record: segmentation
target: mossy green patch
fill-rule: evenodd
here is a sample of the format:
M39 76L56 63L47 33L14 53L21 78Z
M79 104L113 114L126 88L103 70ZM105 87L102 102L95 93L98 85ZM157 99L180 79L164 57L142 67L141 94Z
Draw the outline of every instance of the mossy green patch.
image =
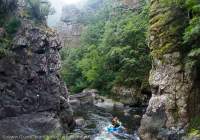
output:
M46 136L45 135L44 140L68 140L70 139L65 136L59 135L53 135L51 136Z
M160 47L155 48L151 53L152 56L158 58L160 58L165 54L170 52L170 49L171 51L174 46L174 44L173 44L169 42L170 43L167 43L163 46L159 48Z
M5 14L0 14L0 18L3 18L0 21L0 28L4 29L1 31L3 31L2 35L0 39L0 60L3 56L4 57L11 53L10 48L12 45L12 41L14 36L20 27L21 26L21 22L19 18L9 14L7 15L6 16L6 12Z
M196 117L191 119L188 131L188 136L190 137L195 136L196 137L200 137L200 117Z
M154 38L150 44L150 48L152 49L151 55L156 58L161 59L162 59L163 55L169 53L171 53L173 51L180 50L182 38L182 36L181 36L184 31L185 23L184 25L185 21L184 15L186 14L178 7L175 7L171 5L167 5L166 7L162 1L160 2L155 2L152 4L151 11L152 12L150 18L150 31L153 36L154 34ZM160 6L155 6L155 5L159 5Z
M19 18L13 17L7 22L7 24L5 26L6 32L10 35L16 33L21 24L21 22Z
M12 41L9 37L3 37L5 38L0 38L0 59L8 55L9 54L10 54L9 46L10 48Z

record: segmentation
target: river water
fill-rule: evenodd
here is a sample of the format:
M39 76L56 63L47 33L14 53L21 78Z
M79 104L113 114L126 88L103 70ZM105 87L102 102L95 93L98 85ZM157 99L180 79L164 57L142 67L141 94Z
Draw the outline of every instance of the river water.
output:
M141 117L140 117L144 111L144 108L136 108L116 109L111 109L109 110L102 108L94 106L83 106L83 107L76 112L75 111L75 116L79 117L81 116L85 121L84 125L80 127L78 127L73 131L76 133L81 133L88 136L91 140L140 140L137 134L137 130L140 124L140 121ZM120 133L110 133L106 131L106 127L107 128L111 125L111 121L114 116L116 116L119 118L123 125L127 130L126 132Z

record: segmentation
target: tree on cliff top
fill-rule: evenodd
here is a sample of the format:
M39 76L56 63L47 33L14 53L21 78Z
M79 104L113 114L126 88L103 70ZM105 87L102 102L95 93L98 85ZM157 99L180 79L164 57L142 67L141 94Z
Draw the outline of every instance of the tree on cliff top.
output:
M46 18L50 13L51 15L54 11L51 7L50 3L46 0L29 0L25 1L26 3L25 7L24 7L19 10L18 9L18 1L16 0L0 0L0 58L1 58L8 55L11 51L10 46L11 48L13 38L17 32L20 26L21 26L21 22L23 18L38 21L36 22L44 23L45 20L46 22Z
M28 0L28 11L31 16L32 17L38 20L46 20L46 17L49 15L54 13L55 12L53 8L51 6L50 2L47 0Z

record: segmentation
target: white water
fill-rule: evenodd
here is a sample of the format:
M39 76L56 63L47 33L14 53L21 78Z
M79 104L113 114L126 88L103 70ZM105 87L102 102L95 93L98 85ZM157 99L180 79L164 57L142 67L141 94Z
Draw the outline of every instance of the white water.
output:
M102 109L94 108L96 109L87 108L87 111L85 111L83 112L87 114L80 114L83 115L85 120L90 124L94 124L95 126L95 128L91 128L86 126L87 127L81 128L80 127L80 131L84 132L85 133L90 136L91 140L140 140L137 134L133 128L130 128L128 133L111 133L107 132L107 128L111 125L111 120L113 116L112 112L108 112ZM123 119L128 119L128 121L126 122L124 122L124 124L127 123L131 123L132 120L129 119L122 115L121 118L123 117ZM86 110L86 109L82 109L82 110ZM121 120L122 122L123 123L123 120ZM128 125L127 127L129 127ZM134 126L134 123L133 124Z

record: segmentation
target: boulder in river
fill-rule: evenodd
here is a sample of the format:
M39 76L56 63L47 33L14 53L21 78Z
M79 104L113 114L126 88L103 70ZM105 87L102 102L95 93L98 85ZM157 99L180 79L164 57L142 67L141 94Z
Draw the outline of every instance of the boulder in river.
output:
M114 110L112 109L120 110L124 110L125 108L124 104L113 100L114 99L105 98L107 97L97 96L99 97L95 100L97 100L94 105L98 107L105 108L103 109L110 110Z
M96 89L94 93L94 90L84 90L83 92L75 94L69 96L69 101L72 106L73 104L73 108L76 108L82 105L88 105L86 104L90 105L93 105L94 104L96 93Z
M73 109L79 109L77 108L81 107L81 101L77 99L71 99L70 101L69 99L69 103Z
M119 102L114 102L114 108L119 110L123 110L124 108L124 104L123 104Z
M147 106L149 100L151 95L151 92L147 89L143 89L141 92L140 89L133 87L118 86L114 86L112 89L112 93L114 94L114 98L115 98L120 102L126 105L133 106Z
M84 126L86 122L85 121L83 117L77 117L79 118L75 118L75 120L76 126L80 127Z
M134 119L141 119L141 116L139 115L134 115L134 117L133 115Z

